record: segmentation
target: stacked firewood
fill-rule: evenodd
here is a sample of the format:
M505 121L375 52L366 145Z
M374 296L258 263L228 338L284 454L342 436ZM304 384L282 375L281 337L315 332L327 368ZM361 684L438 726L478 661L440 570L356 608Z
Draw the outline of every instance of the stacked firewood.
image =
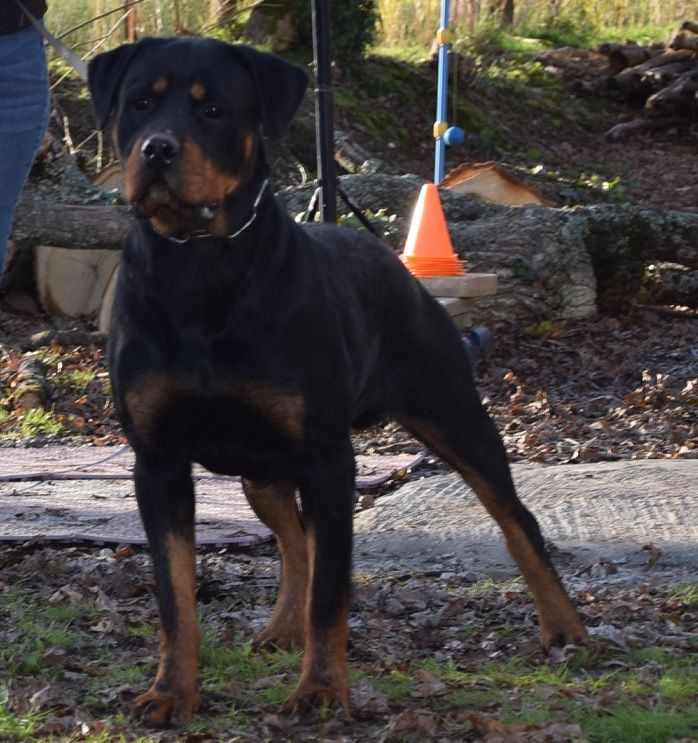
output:
M616 139L632 131L689 125L695 122L698 99L698 24L687 20L668 44L656 44L645 46L633 43L601 45L599 51L608 58L608 68L604 76L594 81L589 87L593 92L611 95L643 109L641 114L632 120L613 126L606 135L611 139Z

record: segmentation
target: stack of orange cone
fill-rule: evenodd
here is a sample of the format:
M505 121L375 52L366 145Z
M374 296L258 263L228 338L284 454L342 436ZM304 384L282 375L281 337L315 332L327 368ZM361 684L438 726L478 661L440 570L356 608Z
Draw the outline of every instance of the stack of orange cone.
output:
M418 277L455 276L465 274L463 265L454 252L440 200L437 185L428 182L422 187L412 219L404 252L400 257L412 274Z

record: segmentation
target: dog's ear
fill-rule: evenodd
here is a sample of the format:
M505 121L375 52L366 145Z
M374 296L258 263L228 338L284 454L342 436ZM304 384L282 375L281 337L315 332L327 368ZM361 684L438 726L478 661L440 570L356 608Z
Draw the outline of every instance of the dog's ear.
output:
M103 129L106 125L110 115L116 104L119 87L127 70L134 58L144 47L151 46L161 40L146 38L135 43L122 45L111 51L102 53L94 57L88 64L88 86L92 101L97 129Z
M116 103L118 89L124 74L136 50L136 44L125 44L113 50L95 56L88 64L88 86L92 101L96 125L99 130L104 128Z
M308 74L300 67L272 54L258 51L248 46L237 45L232 47L236 54L242 57L255 82L260 108L263 131L269 138L278 139L283 135L302 101L308 84Z

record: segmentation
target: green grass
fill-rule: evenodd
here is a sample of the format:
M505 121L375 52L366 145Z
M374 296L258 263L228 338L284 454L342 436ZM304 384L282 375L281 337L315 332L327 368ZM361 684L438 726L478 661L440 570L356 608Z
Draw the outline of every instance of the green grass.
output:
M644 25L630 25L622 27L596 28L585 37L590 49L606 42L624 43L628 40L632 40L640 44L649 44L657 42L667 41L677 29L678 24L669 24L664 26Z
M41 348L32 353L32 354L48 368L56 367L61 360L61 353L51 348L45 347L46 348Z
M669 601L674 603L681 604L687 610L692 610L698 608L698 583L681 583L674 587L669 597Z
M602 713L588 710L581 710L573 714L573 721L581 725L591 743L662 743L675 739L695 739L698 734L698 708L679 711L668 709L661 705L655 705L649 709L636 704L622 702L603 709Z
M400 699L408 698L414 686L414 681L412 676L396 669L392 669L385 675L371 680L374 687L379 691L387 695L390 702L394 702Z
M131 626L130 630L132 634L144 637L152 637L158 634L158 628L156 624L152 622L140 622Z
M34 712L24 712L20 715L16 715L6 709L4 704L0 704L0 740L5 741L25 741L31 738L34 732L40 725L45 715Z
M62 422L58 419L53 411L40 408L36 408L28 411L21 416L17 432L21 438L29 438L42 435L62 435L68 433Z
M300 671L301 656L300 651L262 650L253 649L252 643L240 637L228 645L223 643L215 627L203 627L200 656L202 688L209 691L224 689L233 679L254 688L255 680L265 679L277 676L282 677L267 686L250 691L257 697L274 706L280 705L288 695L294 686Z
M406 44L399 46L376 46L371 49L370 53L379 57L386 57L412 64L418 64L423 62L428 56L428 48L422 45L412 44Z
M584 19L574 19L562 16L553 21L519 25L511 29L504 29L495 24L481 24L476 30L474 38L460 40L456 47L464 46L466 51L489 55L533 52L562 47L571 47L583 49L594 49L604 43L611 42L623 43L629 39L644 44L666 41L676 29L676 25L657 26L647 25L631 25L620 27L606 27L592 23Z
M111 664L106 653L100 665L109 668L109 673L105 675L97 675L88 679L84 694L84 704L93 707L102 707L104 703L103 697L112 690L124 686L129 686L136 692L143 691L148 688L154 676L154 670L144 665L138 665L124 666Z
M502 661L484 664L475 671L463 671L452 661L444 663L429 659L416 663L414 667L423 669L445 681L457 684L490 684L500 688L513 688L545 686L563 688L572 682L572 676L566 663L553 667L534 662L529 658L518 656Z
M444 662L428 659L409 663L407 668L393 669L374 681L375 687L387 695L391 702L419 695L420 680L419 671L425 671L447 683L446 690L429 700L429 707L439 713L465 709L490 710L505 724L532 724L559 721L561 716L580 725L590 741L658 743L674 738L693 738L698 735L698 664L693 658L677 657L664 649L650 648L622 656L624 667L599 671L596 667L597 659L591 651L580 651L567 662L553 666L542 663L538 657L514 657L485 663L475 668L464 668L453 661ZM656 668L656 677L646 672L647 664Z
M541 51L550 48L551 44L540 38L536 38L524 33L517 33L492 25L482 25L476 32L474 37L456 44L456 49L463 47L463 51L482 55L521 54L534 51Z
M62 436L70 434L70 430L65 424L62 418L57 415L53 410L41 408L33 409L21 414L13 423L12 416L4 408L0 408L0 426L5 426L0 435L0 439L29 438L40 436Z
M71 626L78 621L94 621L102 614L94 608L70 604L47 604L29 599L14 588L10 593L0 598L0 618L3 614L12 613L12 626L16 631L7 642L0 639L0 664L9 675L33 674L45 668L48 675L56 675L60 672L54 668L46 668L41 656L50 648L72 649L76 638Z
M506 581L498 583L489 578L482 579L464 589L463 595L468 598L481 598L490 595L499 594L503 594L513 589L521 587L524 579L519 576ZM524 586L527 592L527 587Z
M88 384L95 379L97 373L95 369L78 369L65 370L58 377L56 382L62 390L75 390L84 392Z

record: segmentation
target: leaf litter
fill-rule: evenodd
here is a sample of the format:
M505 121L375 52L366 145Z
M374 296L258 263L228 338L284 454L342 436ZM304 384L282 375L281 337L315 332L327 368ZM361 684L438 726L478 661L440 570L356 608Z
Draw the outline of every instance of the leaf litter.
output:
M128 716L128 703L151 681L158 657L158 620L148 553L126 544L116 548L42 545L35 541L0 548L0 731L2 739L204 741L212 740L441 741L484 740L572 741L605 738L596 731L627 708L680 719L676 739L698 737L695 700L698 696L698 587L682 570L662 565L660 549L648 543L645 571L599 557L584 566L557 554L558 568L594 639L592 649L565 648L545 656L539 651L535 610L524 585L476 573L391 572L355 576L355 598L350 620L353 720L347 723L335 710L302 718L280 712L280 702L298 678L299 654L255 649L252 640L272 614L278 567L274 548L267 544L250 551L204 549L198 557L198 596L205 641L202 656L202 705L197 719L184 730L148 731ZM560 323L530 331L498 329L496 354L476 368L477 384L514 461L569 463L641 458L693 458L698 438L698 321L693 315L638 309L626 316ZM19 414L11 405L12 374L23 355L21 338L46 326L42 319L14 318L2 327L2 445L39 445L55 440L100 446L124 442L109 397L103 348L96 346L49 347L44 356L51 409L65 424L62 436L39 434L29 440L16 435ZM416 451L422 446L392 423L355 435L357 453ZM65 371L91 370L80 392L66 380ZM444 466L432 456L415 475L421 477ZM403 473L387 489L414 475ZM383 490L363 502L367 508Z
M152 679L158 655L157 612L149 558L145 551L90 547L45 547L35 543L0 548L0 672L6 692L5 715L39 715L34 739L92 740L108 731L111 739L194 740L460 741L471 740L584 741L585 716L612 715L616 706L629 703L648 709L669 705L685 715L698 694L698 588L677 590L675 572L660 569L651 577L620 564L610 576L563 563L559 568L591 634L591 649L568 647L544 656L538 648L536 612L526 589L520 582L486 580L476 573L438 580L418 572L357 575L350 625L353 721L346 721L334 710L302 716L282 714L279 705L297 679L299 654L256 649L253 637L271 616L278 566L271 545L244 552L221 549L198 554L198 600L204 638L202 654L202 706L196 721L183 730L148 731L125 714L132 699ZM693 674L683 698L671 685Z

